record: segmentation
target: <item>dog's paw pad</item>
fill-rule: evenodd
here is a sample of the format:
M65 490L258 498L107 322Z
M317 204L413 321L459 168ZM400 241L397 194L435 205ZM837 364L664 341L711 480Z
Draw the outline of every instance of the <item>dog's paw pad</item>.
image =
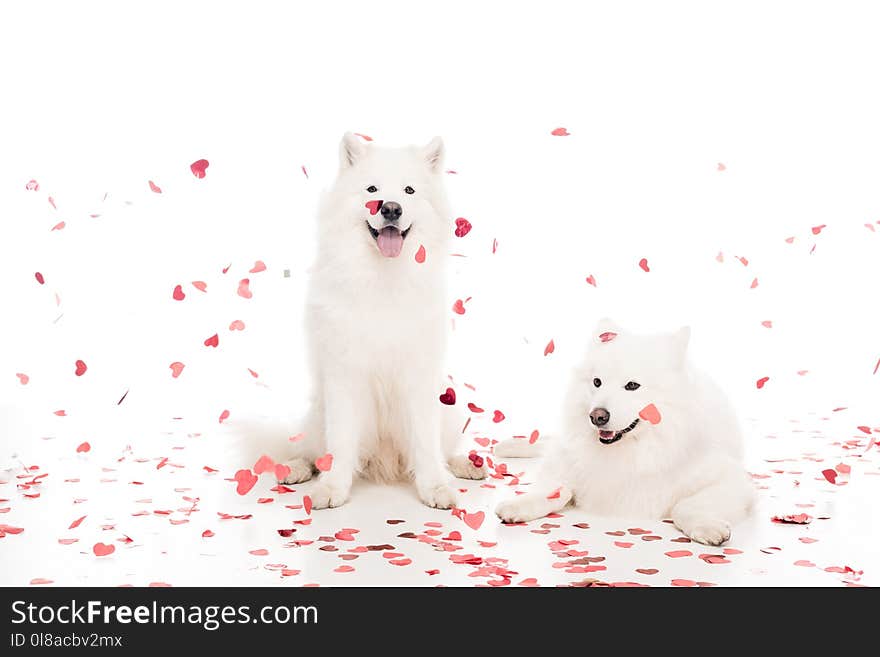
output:
M487 470L484 464L478 467L467 457L462 455L453 456L449 461L449 467L454 476L461 479L480 480L485 479L487 475Z
M297 458L289 461L285 464L289 469L288 474L278 481L279 483L289 485L301 483L310 480L313 474L311 465L305 459Z
M724 543L730 538L731 532L730 526L727 522L718 520L719 521L702 521L694 525L690 530L685 532L691 539L702 544L715 546Z
M449 485L444 483L439 485L419 489L419 495L424 504L431 507L441 509L448 509L457 505L457 495L454 489Z
M346 502L349 496L350 489L339 486L322 481L318 481L310 492L313 509L322 509L336 507L340 506Z

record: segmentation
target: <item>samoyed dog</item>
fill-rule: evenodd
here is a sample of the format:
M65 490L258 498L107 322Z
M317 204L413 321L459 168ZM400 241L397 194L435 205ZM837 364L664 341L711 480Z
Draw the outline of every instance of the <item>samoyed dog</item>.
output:
M444 187L443 142L437 137L423 147L388 148L365 143L349 132L341 141L339 173L331 189L324 194L319 212L317 259L311 271L306 304L306 328L313 396L301 441L293 444L297 452L282 483L299 483L321 472L310 495L314 508L338 507L347 501L357 473L378 481L413 480L420 499L430 507L449 508L457 504L452 475L480 480L486 473L463 455L453 455L461 425L454 408L442 404L444 356L450 308L445 294L448 245L454 229Z
M671 519L685 535L702 544L717 545L729 539L732 525L744 517L752 504L754 490L742 463L742 440L736 416L724 394L708 376L691 366L687 357L690 330L686 327L670 334L640 335L627 333L609 320L602 320L596 328L582 365L576 370L565 400L562 435L549 446L532 491L501 503L495 512L505 522L529 521L560 510L570 503L601 515ZM509 455L517 448L506 446ZM519 455L525 455L523 446L519 446Z

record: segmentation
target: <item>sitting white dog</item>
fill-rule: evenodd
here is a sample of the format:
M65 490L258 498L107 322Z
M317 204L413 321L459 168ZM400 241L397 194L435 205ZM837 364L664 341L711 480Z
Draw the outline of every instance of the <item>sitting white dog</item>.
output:
M576 371L565 402L563 435L549 446L542 469L530 492L499 504L496 513L505 522L529 521L562 509L571 502L596 514L631 517L670 518L680 530L697 542L718 546L730 537L731 525L744 517L752 504L754 489L742 465L742 440L736 416L724 393L703 373L693 368L686 357L690 331L687 327L671 334L641 335L628 334L606 319L599 323L582 366Z
M348 500L355 473L383 482L411 477L422 501L432 507L449 508L457 502L451 472L462 478L483 479L486 469L475 466L465 455L452 455L460 434L460 416L439 398L445 393L443 368L450 309L446 295L446 261L454 228L445 192L442 141L437 137L424 147L387 148L365 143L350 133L342 139L338 179L324 197L319 215L318 254L309 283L306 311L306 324L314 397L304 428L305 439L294 444L295 456L282 483L298 483L311 478L317 466L322 471L310 495L314 509L339 506Z

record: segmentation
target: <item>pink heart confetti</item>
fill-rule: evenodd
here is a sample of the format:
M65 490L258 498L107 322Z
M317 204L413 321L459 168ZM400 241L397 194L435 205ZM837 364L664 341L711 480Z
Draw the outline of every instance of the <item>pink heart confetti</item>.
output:
M246 299L251 299L253 295L249 288L250 280L247 278L240 280L237 292L238 295Z
M478 530L483 523L485 518L485 514L483 511L479 511L473 514L469 513L465 513L462 518L469 527L474 530Z
M383 203L383 200L373 200L365 203L365 207L369 210L371 215L376 215L379 211L379 210Z
M210 347L216 348L219 344L219 336L216 334L215 334L204 341L204 345Z
M769 329L770 328L772 328L772 321L768 320L766 320L761 322L762 326Z
M207 291L207 284L203 281L193 281L192 284L194 287L204 293Z
M77 360L75 363L75 375L79 377L86 373L88 368L85 362L81 360Z
M315 466L319 471L323 472L327 472L332 468L333 460L333 454L328 453L320 457L315 460Z
M306 514L310 515L312 508L312 501L310 496L306 495L303 498L303 508Z
M77 446L76 451L78 453L86 453L90 451L91 449L90 443L86 441Z
M765 377L767 376L761 378L756 381L756 386L758 389L762 389L767 382L769 381L769 377Z
M249 273L258 273L266 270L267 268L265 264L262 260L256 260L254 265L249 271Z
M463 301L461 299L457 299L453 305L452 309L456 314L461 315L465 314L465 310Z
M182 289L182 285L176 285L173 291L172 295L174 299L180 301L185 299L185 294Z
M283 464L275 464L274 468L274 472L276 480L281 481L285 480L290 474L291 470L290 466Z
M93 552L96 556L100 557L107 556L115 552L115 546L111 544L109 545L99 542L93 545Z
M758 279L756 278L754 278L750 286L750 289L754 289L758 287Z
M503 412L499 410L495 410L493 414L493 421L494 423L498 423L502 422L505 418L505 416Z
M253 472L258 475L274 470L275 464L274 460L270 457L266 455L261 455L253 467Z
M38 191L40 187L39 188L39 183L34 179L30 179L26 185L26 190L31 191Z
M570 134L565 127L559 127L557 128L556 128L551 131L551 135L556 136L570 136Z
M169 367L172 371L172 377L175 378L179 377L185 366L182 362L172 362Z
M420 264L424 263L426 258L426 251L424 246L420 245L415 255L415 261Z
M650 268L649 268L647 259L646 258L642 258L639 262L639 266L642 270L646 272L650 272Z
M530 435L528 440L529 444L534 444L538 439L540 435L538 430L533 430Z
M223 410L220 415L219 418L219 423L221 423L222 424L225 420L229 418L230 414L231 413L227 410Z
M585 280L589 284L594 287L598 287L595 279L593 275L592 274L588 276L587 276Z
M16 373L16 378L17 376L19 380L21 385L26 385L29 381L29 377L27 374L21 373Z
M87 518L87 515L85 515L75 520L69 525L68 529L74 529L80 526L83 521Z
M609 342L615 339L618 334L613 332L602 332L598 337L601 343L605 343Z
M42 285L46 282L43 276L40 272L36 272L35 274L35 278L40 285Z
M644 407L639 413L639 417L649 422L653 425L659 424L661 420L661 414L653 403Z
M817 226L812 227L812 234L817 235L821 233L824 228L826 228L826 224L822 224Z
M234 331L236 330L241 331L245 329L245 323L240 320L235 320L229 324L229 331Z
M551 354L555 351L555 344L553 339L551 339L545 347L544 352L544 356Z
M191 164L190 168L193 174L196 178L201 179L205 178L206 174L206 170L210 163L205 159L199 159Z
M162 193L162 189L155 184L152 180L147 181L152 192L160 194Z
M241 469L236 472L233 478L237 483L236 492L240 495L246 495L254 486L259 478L248 469Z

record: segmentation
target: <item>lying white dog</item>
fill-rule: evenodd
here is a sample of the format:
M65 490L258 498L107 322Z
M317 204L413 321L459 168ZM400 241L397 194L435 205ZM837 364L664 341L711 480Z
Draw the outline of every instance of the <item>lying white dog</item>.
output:
M412 477L422 502L432 507L449 508L457 503L450 470L460 478L484 478L485 472L464 456L452 456L461 429L456 412L441 402L446 332L451 310L445 294L448 244L454 229L444 187L443 144L437 137L424 147L384 148L364 143L349 132L341 141L339 177L323 198L319 218L318 252L307 293L306 324L314 397L304 428L305 438L294 446L297 452L284 483L297 483L311 478L316 465L323 471L310 495L314 508L336 507L347 501L356 472L382 482Z
M495 512L505 522L529 521L564 508L570 502L601 515L671 519L680 530L695 541L716 546L729 538L731 525L744 517L752 503L754 491L742 464L742 440L735 413L722 391L704 374L688 364L687 353L690 331L686 327L672 334L640 335L628 334L605 319L597 326L584 362L573 378L565 403L563 434L547 448L544 465L529 493L501 503Z

